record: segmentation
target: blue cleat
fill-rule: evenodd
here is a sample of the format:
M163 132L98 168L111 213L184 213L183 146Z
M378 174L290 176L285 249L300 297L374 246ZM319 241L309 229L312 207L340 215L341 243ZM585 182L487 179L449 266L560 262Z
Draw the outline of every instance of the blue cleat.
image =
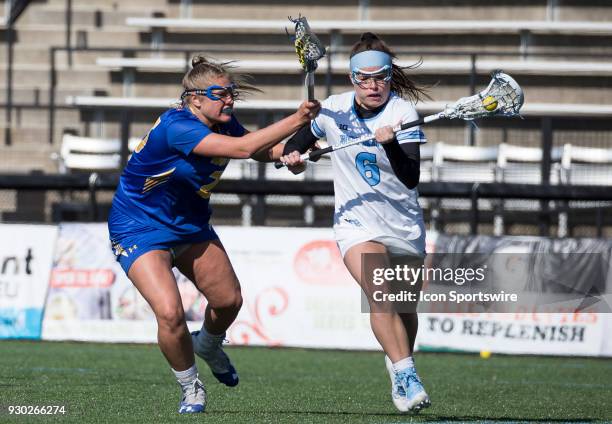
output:
M211 369L212 373L218 381L230 387L238 386L239 380L237 372L226 353L222 349L223 338L222 337L217 340L212 339L202 342L198 336L200 331L191 332L194 353L205 361Z
M196 413L201 413L205 411L207 398L206 390L202 382L196 378L192 384L183 387L183 393L178 412L181 414Z
M416 372L416 368L409 368L403 371L396 373L393 369L392 364L388 357L385 357L386 366L389 373L392 384L392 389L391 393L393 402L397 409L401 412L418 412L423 409L428 407L432 404Z
M402 383L393 369L391 360L385 355L385 361L386 367L390 377L391 383L391 392L392 400L396 408L401 412L409 412L410 410L406 396L406 392Z
M408 401L408 405L411 411L418 412L424 408L428 408L431 404L429 397L426 392L418 375L415 368L410 368L402 372L398 373L398 378L403 380L403 385L406 393L406 397Z

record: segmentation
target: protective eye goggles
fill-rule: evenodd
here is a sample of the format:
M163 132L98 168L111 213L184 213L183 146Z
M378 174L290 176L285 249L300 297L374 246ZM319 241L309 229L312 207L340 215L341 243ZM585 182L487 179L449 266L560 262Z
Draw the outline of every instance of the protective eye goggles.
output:
M198 95L203 95L211 100L215 101L219 101L225 99L229 97L233 100L235 100L239 97L239 93L235 84L231 84L231 85L223 87L224 86L214 85L210 86L205 89L193 89L184 91L181 96L181 100L182 100L189 95L193 94Z
M375 71L370 72L359 70L353 70L351 73L351 79L353 83L360 86L365 85L370 81L376 84L384 84L390 81L392 77L392 67L387 65L386 65Z

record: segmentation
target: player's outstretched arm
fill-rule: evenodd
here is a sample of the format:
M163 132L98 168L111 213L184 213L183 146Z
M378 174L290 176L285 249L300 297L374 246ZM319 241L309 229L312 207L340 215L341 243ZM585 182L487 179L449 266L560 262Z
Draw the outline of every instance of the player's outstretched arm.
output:
M258 151L270 148L285 138L299 129L300 127L316 117L320 109L320 104L317 100L309 102L303 102L295 113L269 126L247 134L241 137L233 137L214 133L206 136L193 150L194 154L213 157L221 157L245 159L250 157Z
M294 135L289 138L286 144L277 144L270 149L260 150L250 157L256 160L264 162L278 161L283 156L295 150L302 152L306 152L314 146L318 139L311 133L310 122L301 127Z
M258 151L251 155L251 159L261 162L272 162L278 160L282 156L284 148L284 144L280 143L270 148L265 148Z

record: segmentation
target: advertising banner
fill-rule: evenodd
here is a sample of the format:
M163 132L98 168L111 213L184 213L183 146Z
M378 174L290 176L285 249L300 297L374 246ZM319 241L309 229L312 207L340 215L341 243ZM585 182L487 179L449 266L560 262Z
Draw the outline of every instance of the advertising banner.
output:
M306 228L234 227L216 227L241 284L244 302L241 312L227 334L227 339L234 345L253 345L375 350L380 349L370 329L369 314L363 312L361 291L344 266L331 229ZM106 226L102 224L67 224L60 227L51 278L42 338L119 342L156 342L156 323L149 307L136 290L116 262L109 245ZM610 349L603 336L610 327L612 314L574 313L438 313L434 312L420 314L420 326L417 348L475 351L488 350L492 352L567 355L598 355ZM198 329L202 323L206 302L191 282L174 270L190 330ZM435 233L428 237L428 251L440 251L442 244L434 245Z
M610 322L610 314L584 313L527 313L523 314L499 313L449 314L420 314L419 319L420 326L418 339L420 348L437 350L444 349L470 351L486 351L503 353L518 354L570 355L596 356L601 354L601 344L604 337L604 325Z
M60 224L54 255L53 267L51 274L43 328L43 338L50 340L69 340L127 342L156 342L156 325L154 317L147 304L124 274L111 250L106 223L80 224Z
M47 292L49 277L52 261L52 253L57 233L56 226L32 225L0 224L0 338L18 338L39 339L41 335L41 329L43 309Z
M221 226L216 228L241 283L244 301L242 310L226 336L231 343L244 345L293 346L305 347L375 349L377 345L371 333L367 314L360 314L360 290L344 267L331 229L242 228ZM43 333L44 339L122 342L156 342L156 323L149 307L122 271L109 246L107 230L105 224L63 224L60 228L50 282ZM193 284L175 269L175 274L189 326L193 331L201 326L207 302Z

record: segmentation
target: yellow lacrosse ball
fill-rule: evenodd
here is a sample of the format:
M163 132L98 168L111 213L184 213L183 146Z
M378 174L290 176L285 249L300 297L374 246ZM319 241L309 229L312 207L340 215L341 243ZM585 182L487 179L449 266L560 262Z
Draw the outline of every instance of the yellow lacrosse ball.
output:
M486 96L482 101L483 106L486 110L491 112L496 110L498 106L498 102L495 98L491 96Z
M483 350L480 352L480 356L482 359L486 359L490 358L491 354L491 352L487 350Z

